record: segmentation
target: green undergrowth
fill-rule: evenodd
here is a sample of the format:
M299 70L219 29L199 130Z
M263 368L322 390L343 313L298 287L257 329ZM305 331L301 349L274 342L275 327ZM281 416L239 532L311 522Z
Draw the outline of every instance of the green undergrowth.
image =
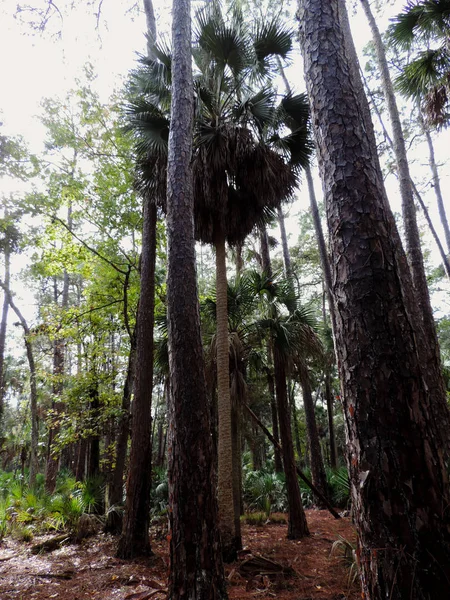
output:
M10 473L0 473L0 539L9 535L21 541L31 541L35 535L46 533L75 530L82 514L96 512L103 496L103 491L100 480L96 478L89 479L85 482L78 482L72 477L63 474L58 479L55 494L48 494L44 487L44 479L42 475L38 475L35 486L31 489L26 485L21 477Z

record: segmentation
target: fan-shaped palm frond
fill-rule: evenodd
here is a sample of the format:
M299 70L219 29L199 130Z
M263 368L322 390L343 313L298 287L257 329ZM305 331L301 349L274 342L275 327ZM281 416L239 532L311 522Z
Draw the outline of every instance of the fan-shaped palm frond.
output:
M422 100L428 120L435 125L443 125L449 119L447 114L450 82L450 52L448 46L448 34L450 26L450 0L423 0L408 3L406 9L394 19L389 31L390 39L395 46L411 51L414 47L418 49L417 54L412 58L396 81L397 88L407 97L415 97Z
M217 6L213 4L211 7L207 7L197 13L197 23L195 29L195 38L198 45L209 58L214 63L223 71L228 67L236 78L247 66L249 61L249 37L243 22L237 28L233 22L226 22Z
M413 44L422 43L427 43L431 40L444 35L448 35L448 30L450 23L450 0L436 0L412 1L410 0L402 13L392 19L392 24L389 29L389 36L394 44L404 49L410 49Z

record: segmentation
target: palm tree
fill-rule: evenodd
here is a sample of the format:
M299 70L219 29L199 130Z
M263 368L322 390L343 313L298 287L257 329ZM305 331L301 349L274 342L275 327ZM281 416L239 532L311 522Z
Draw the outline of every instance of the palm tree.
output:
M389 31L390 38L396 47L409 51L418 49L412 60L410 60L396 81L399 90L407 97L418 98L422 101L425 113L432 125L444 125L448 120L449 94L450 52L448 41L450 22L450 0L417 0L409 2L403 12L393 19L393 23Z
M271 340L273 352L275 382L283 460L288 498L289 515L288 538L297 539L309 534L302 505L295 465L294 452L292 440L290 412L286 379L295 366L303 383L303 391L307 390L309 379L305 373L307 356L321 354L321 345L313 327L314 322L310 313L299 306L290 280L278 281L254 272L253 281L255 291L262 300L262 309L265 316L254 324L263 337ZM305 396L305 403L309 400Z
M275 94L270 87L271 59L275 56L286 57L291 47L291 32L276 20L249 28L239 11L234 11L225 19L217 5L212 4L198 14L193 55L196 68L194 79L196 96L193 159L194 216L196 239L215 245L216 254L218 423L218 472L219 508L224 557L233 559L241 540L233 507L230 383L228 357L227 290L225 246L240 244L256 225L263 223L282 200L291 197L297 182L297 171L284 157L295 150L305 161L310 151L304 125L284 138L277 130L287 119L289 110L305 110L304 97L288 96L277 107ZM167 48L155 47L156 58L144 60L144 70L135 79L135 89L142 94L130 107L131 124L141 137L142 188L157 191L165 188L165 163L170 116L169 112L171 55Z

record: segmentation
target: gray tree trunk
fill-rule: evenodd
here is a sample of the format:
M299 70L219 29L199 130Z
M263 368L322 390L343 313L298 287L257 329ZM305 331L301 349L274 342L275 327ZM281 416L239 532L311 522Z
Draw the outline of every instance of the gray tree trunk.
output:
M419 109L419 120L421 127L426 139L429 151L429 165L432 173L433 181L433 186L436 198L439 214L445 237L446 242L447 256L450 254L450 231L443 198L438 169L435 157L434 147L432 137L430 131L425 122Z
M4 400L5 392L5 368L4 364L6 340L7 320L9 305L8 295L4 291L4 295L0 328L0 438L2 437L3 431ZM6 288L9 289L10 285L10 245L6 232L5 236L4 257L4 283ZM0 442L0 450L1 448L1 440Z

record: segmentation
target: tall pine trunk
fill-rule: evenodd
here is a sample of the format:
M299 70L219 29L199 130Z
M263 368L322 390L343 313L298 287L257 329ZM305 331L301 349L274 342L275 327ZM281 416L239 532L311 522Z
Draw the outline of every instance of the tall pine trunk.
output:
M300 37L303 49L306 82L310 99L323 187L326 192L326 206L329 231L334 295L337 309L336 339L348 444L348 459L351 481L354 518L358 534L358 554L363 590L366 600L431 600L450 596L448 569L450 562L450 494L441 441L435 434L432 409L436 387L430 389L417 339L423 332L414 319L416 313L407 283L409 279L408 267L388 204L374 144L361 115L358 88L347 59L337 3L326 0L299 0Z
M169 600L221 600L227 597L224 578L217 515L214 463L200 326L196 276L191 159L192 151L193 88L191 54L191 20L189 0L173 0L172 44L173 49L172 68L172 100L169 142L167 213L168 253L168 323L171 388L169 407L169 447L170 553Z
M149 536L150 511L151 471L152 448L151 443L151 407L153 384L153 350L155 275L157 210L155 204L146 199L144 204L142 254L141 261L141 287L137 320L136 357L134 400L132 415L132 438L129 470L126 489L126 499L122 534L118 544L117 555L121 558L131 558L135 556L152 554Z

